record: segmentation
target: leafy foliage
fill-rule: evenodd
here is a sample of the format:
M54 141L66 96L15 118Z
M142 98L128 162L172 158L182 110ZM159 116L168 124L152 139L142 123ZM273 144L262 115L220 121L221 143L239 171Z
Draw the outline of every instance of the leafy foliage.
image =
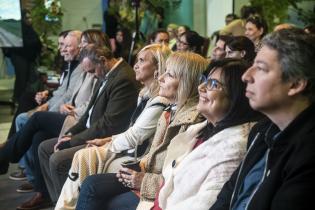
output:
M268 24L269 28L273 28L276 25L280 23L285 21L288 17L288 10L289 6L291 6L297 10L298 10L298 14L301 14L300 19L306 24L310 23L314 23L314 13L303 12L302 9L298 9L298 3L305 1L315 1L313 0L275 0L277 1L271 0L250 0L251 4L252 5L261 8L263 16L264 16Z
M62 25L62 18L63 14L60 7L58 13L56 13L45 7L44 0L34 0L35 7L31 10L32 24L35 30L39 36L43 45L42 52L40 59L40 65L51 67L54 61L54 57L57 52L57 47L51 39L47 38L51 35L55 35L59 33ZM47 21L48 18L52 21Z

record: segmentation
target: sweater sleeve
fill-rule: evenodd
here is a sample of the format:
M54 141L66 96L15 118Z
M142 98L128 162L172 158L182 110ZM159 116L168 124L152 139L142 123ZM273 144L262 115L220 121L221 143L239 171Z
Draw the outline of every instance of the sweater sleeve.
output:
M162 174L147 173L146 172L142 182L141 187L140 193L141 197L142 197L148 200L154 201L156 193L157 193L163 180L163 178Z
M116 135L112 136L112 142L111 151L117 153L118 153L124 150L133 149L136 145L140 145L146 140L154 135L159 117L160 117L164 109L164 106L155 104L162 102L160 97L156 97L149 103L147 105L140 115L136 121L133 126L123 133Z

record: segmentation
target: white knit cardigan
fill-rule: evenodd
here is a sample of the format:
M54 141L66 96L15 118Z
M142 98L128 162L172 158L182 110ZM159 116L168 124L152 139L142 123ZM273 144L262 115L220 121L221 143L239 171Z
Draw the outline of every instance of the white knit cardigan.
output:
M185 210L208 210L216 200L217 195L220 191L223 185L229 178L233 172L238 166L242 159L246 151L247 139L250 130L254 123L247 123L227 128L219 132L193 150L193 146L195 145L199 131L206 126L206 121L198 124L190 126L187 131L179 134L175 137L169 146L163 169L164 185L161 189L159 196L159 206L164 210L172 210L176 209Z

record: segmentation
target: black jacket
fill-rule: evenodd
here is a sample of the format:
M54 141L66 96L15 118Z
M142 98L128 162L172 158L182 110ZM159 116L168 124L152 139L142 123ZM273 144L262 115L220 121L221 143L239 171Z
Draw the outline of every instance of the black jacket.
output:
M262 157L267 151L266 165L261 185L252 193L246 209L251 210L308 210L315 209L314 201L313 201L315 190L315 105L312 105L305 110L280 133L276 125L269 120L258 123L251 131L249 135L249 149L244 159L239 167L233 174L230 179L223 187L216 202L209 210L226 210L235 204L235 196L239 191L246 176L251 169ZM278 133L275 140L271 139Z
M133 112L136 107L139 89L139 85L136 81L133 69L123 60L109 75L106 84L97 98L97 96L100 83L96 84L95 92L85 113L80 119L78 123L68 130L73 135L70 142L70 146L75 146L85 144L86 141L92 139L110 136L123 132L127 129ZM90 128L86 128L86 123L89 115L88 112L93 105L94 107L90 119Z

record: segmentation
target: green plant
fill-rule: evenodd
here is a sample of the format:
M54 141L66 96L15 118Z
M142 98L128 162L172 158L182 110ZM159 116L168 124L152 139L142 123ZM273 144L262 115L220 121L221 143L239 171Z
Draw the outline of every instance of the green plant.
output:
M63 14L60 7L57 12L51 8L53 7L47 8L45 7L44 0L34 0L34 5L36 5L31 11L32 23L35 30L39 36L43 46L42 51L40 58L40 65L44 66L51 67L54 61L54 57L57 51L57 46L53 41L49 39L49 36L58 34L60 31L62 22L62 18Z
M311 11L310 13L303 12L303 10L298 8L298 3L305 1L315 1L313 0L276 0L278 1L270 0L250 0L251 5L260 8L262 11L262 13L266 20L268 24L269 28L274 28L274 26L285 21L288 17L288 10L289 6L291 6L300 12L297 14L303 14L302 21L308 21L303 23L307 24L312 22L307 22L312 19L308 17L313 16L314 21L314 15Z

